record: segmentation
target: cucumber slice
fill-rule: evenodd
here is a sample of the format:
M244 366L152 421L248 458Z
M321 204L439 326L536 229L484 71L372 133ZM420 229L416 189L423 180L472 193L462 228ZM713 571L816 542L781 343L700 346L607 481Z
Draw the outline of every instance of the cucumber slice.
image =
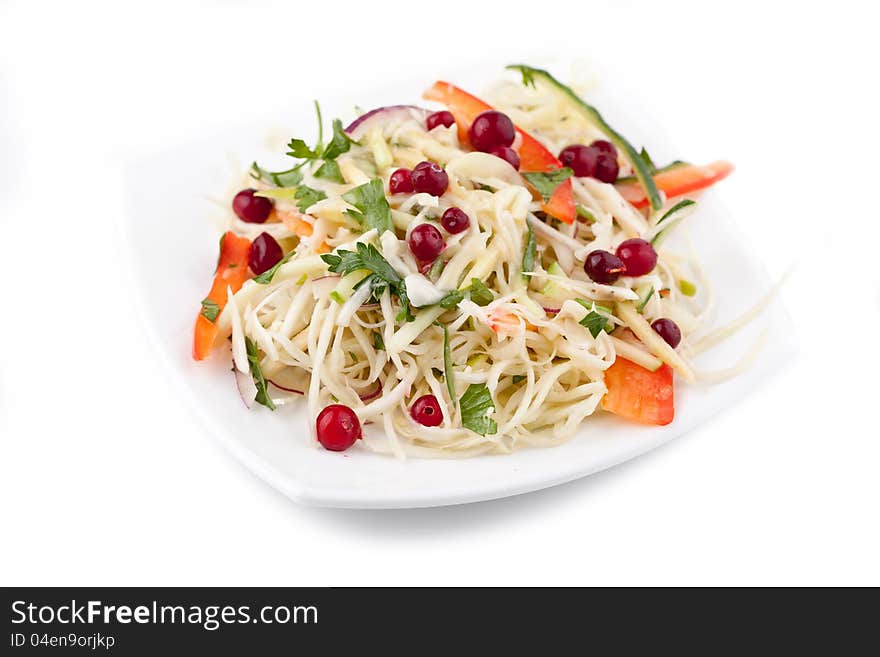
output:
M579 97L568 87L557 80L547 71L524 65L509 65L508 69L519 71L523 76L524 83L534 85L536 80L540 80L576 107L583 116L608 136L615 145L625 156L633 168L636 176L644 188L652 208L657 211L663 206L662 198L654 182L650 168L640 155L626 139L618 133L606 122L597 109L584 101Z
M686 166L690 166L690 163L680 160L676 160L664 166L653 169L653 173L656 174L662 173ZM637 182L639 179L635 176L625 176L617 179L616 183L630 183Z
M678 287L682 294L686 296L691 297L695 296L697 291L696 285L692 282L686 279L678 279Z
M542 293L546 296L552 297L559 293L560 288L551 278L543 288ZM547 274L555 276L567 277L564 271L555 260L547 269Z
M638 287L636 291L639 297L639 300L637 304L636 309L639 313L643 312L647 304L653 296L655 292L654 287L649 284L645 284Z
M339 304L344 304L349 298L353 292L356 285L362 280L372 273L365 269L359 269L352 272L342 277L334 290L330 293L330 297Z

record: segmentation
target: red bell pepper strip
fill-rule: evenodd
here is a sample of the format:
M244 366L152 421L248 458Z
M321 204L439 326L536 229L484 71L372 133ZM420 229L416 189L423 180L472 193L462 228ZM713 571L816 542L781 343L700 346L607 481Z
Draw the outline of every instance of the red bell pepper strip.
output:
M234 292L238 291L246 280L250 277L248 267L248 258L251 242L247 238L239 237L229 230L221 239L220 254L212 287L205 301L211 301L222 311L227 302L228 288ZM194 331L193 356L194 360L202 360L210 354L218 331L216 324L200 313L196 320Z
M447 82L438 81L422 95L425 99L440 102L446 105L455 118L458 129L459 139L462 144L468 144L468 128L478 115L493 108L482 100ZM520 135L520 143L517 152L520 158L520 169L527 172L545 172L562 167L562 163L536 139L515 125L516 132ZM576 212L570 179L558 186L551 197L544 205L545 211L570 225L575 220Z
M674 419L674 396L673 371L671 367L665 364L653 372L637 364L618 356L612 366L606 370L604 375L607 392L602 401L602 408L617 415L646 424L663 425L669 424Z
M671 198L702 190L727 177L735 169L730 162L720 160L704 166L691 165L676 167L655 174L653 178L658 188L663 191L667 198ZM638 208L648 207L648 200L641 185L637 182L628 182L617 185L618 190L624 198Z

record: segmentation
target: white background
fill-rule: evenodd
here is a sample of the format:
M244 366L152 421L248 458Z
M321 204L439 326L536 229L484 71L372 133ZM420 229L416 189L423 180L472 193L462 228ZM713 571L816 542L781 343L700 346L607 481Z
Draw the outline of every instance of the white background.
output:
M4 273L0 310L0 584L183 585L534 584L880 584L878 380L880 320L880 231L878 170L877 19L865 3L732 3L616 2L607 3L411 2L251 3L60 3L0 2L0 230ZM732 159L739 167L721 193L774 276L797 264L783 296L799 327L800 355L765 388L704 427L645 457L581 481L517 498L434 510L364 512L299 508L249 474L208 436L169 383L138 321L118 233L123 217L122 170L136 159L265 115L268 108L303 102L354 83L379 85L398 76L432 81L438 73L486 56L525 60L535 54L563 55L623 69L642 84L632 102L660 122L688 160Z

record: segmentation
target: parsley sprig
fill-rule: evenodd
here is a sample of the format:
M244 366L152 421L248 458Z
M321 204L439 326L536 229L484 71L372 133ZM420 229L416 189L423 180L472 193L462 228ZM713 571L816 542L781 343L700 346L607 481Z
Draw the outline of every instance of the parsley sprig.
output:
M346 210L345 213L357 221L367 230L375 228L380 236L385 230L393 230L393 226L390 206L384 192L384 187L381 179L377 177L343 194L342 198L356 208L356 210Z
M339 250L334 253L320 255L331 272L338 273L343 276L360 269L367 269L372 273L357 284L356 289L364 285L369 285L374 297L378 298L386 288L398 297L401 306L401 310L397 317L397 321L414 321L412 314L404 280L373 245L357 242L356 251Z
M459 401L462 426L467 428L481 435L493 434L497 432L497 423L489 417L494 411L494 402L488 387L484 384L470 384Z
M610 324L609 319L613 309L579 298L574 300L589 310L588 314L582 319L579 323L588 329L593 338L597 338L600 333L604 331L608 333Z
M550 199L558 186L573 175L573 169L565 167L547 172L528 172L521 175L535 188L546 202Z

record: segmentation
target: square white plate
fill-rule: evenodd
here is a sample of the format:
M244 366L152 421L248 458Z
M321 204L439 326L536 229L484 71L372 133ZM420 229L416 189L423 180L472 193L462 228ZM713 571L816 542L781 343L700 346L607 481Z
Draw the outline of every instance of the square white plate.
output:
M222 211L207 198L231 198L229 186L254 158L266 166L283 165L281 142L266 150L266 135L305 136L314 134L311 103L303 102L299 108L265 124L231 128L227 133L177 149L137 165L128 172L129 213L125 220L131 266L142 296L143 316L174 378L190 396L193 406L213 433L246 467L296 501L313 505L359 508L396 508L446 505L498 498L549 487L600 471L654 449L729 407L769 377L794 350L793 328L785 310L777 301L749 328L697 361L702 369L719 369L734 364L764 330L768 337L758 362L746 373L726 383L710 387L676 385L676 420L667 427L644 427L597 413L570 442L555 448L525 449L509 455L447 460L398 460L356 448L341 454L324 451L310 439L305 403L283 406L273 413L259 406L249 412L241 402L229 369L229 356L219 356L197 365L190 356L192 326L213 272ZM698 211L685 223L715 290L717 326L730 320L756 302L771 286L762 266L753 259L714 190L703 195ZM341 102L322 103L325 117L352 118L354 102L366 109L384 104L417 102L420 91L433 81L427 79L407 86L352 94ZM650 143L653 155L677 156L654 125L648 131L643 117L639 117L641 132L627 120L622 104L603 93L589 97L618 128L636 143ZM480 91L497 73L480 76L474 73L454 78L463 86ZM238 174L230 165L230 155L238 159Z

